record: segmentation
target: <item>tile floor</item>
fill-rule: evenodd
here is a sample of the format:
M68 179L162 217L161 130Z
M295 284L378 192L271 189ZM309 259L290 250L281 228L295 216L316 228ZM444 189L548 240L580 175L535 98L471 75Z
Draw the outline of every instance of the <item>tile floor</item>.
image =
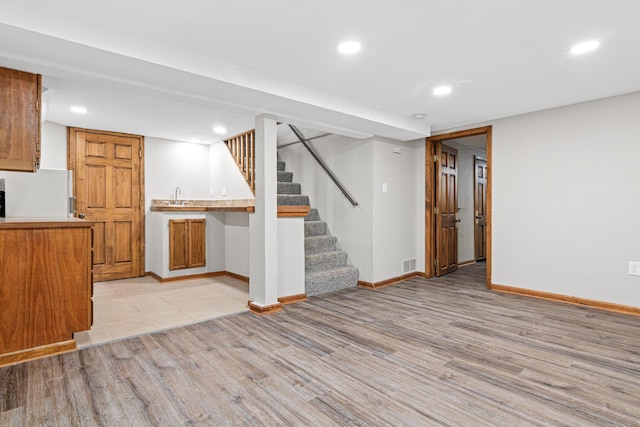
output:
M245 310L249 296L249 286L246 282L227 276L161 283L150 277L146 277L94 283L94 323L91 330L74 334L78 349L151 332L193 323Z

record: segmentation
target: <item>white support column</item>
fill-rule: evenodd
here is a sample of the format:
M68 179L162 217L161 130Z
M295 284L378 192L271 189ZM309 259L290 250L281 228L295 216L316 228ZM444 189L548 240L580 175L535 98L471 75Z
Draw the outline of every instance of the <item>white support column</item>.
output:
M264 314L276 312L281 310L281 305L278 301L278 280L277 185L277 124L274 117L266 115L256 116L255 125L256 132L255 149L255 212L250 215L250 310L257 314Z

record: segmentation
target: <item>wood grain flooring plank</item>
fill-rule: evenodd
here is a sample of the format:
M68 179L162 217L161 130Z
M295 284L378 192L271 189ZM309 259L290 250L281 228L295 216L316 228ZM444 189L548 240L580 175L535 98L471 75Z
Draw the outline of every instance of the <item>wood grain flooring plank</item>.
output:
M545 416L550 418L552 413L557 413L555 423L559 423L567 417L566 413L571 412L571 422L567 422L567 425L621 425L619 415L609 410L605 413L596 411L573 396L563 398L558 388L543 387L531 382L517 381L499 376L476 365L472 365L461 361L450 362L449 367L453 367L457 370L480 381L484 385L483 392L487 389L487 385L491 384L498 389L509 390L513 396L519 396L530 402L537 403L537 408L544 408ZM623 417L629 421L634 419L627 414Z
M10 366L5 369L0 369L0 383L2 386L0 396L0 413L18 408L25 405L27 396L27 383L26 383L28 364L19 364Z
M197 420L202 420L203 425L242 425L247 423L246 414L239 412L236 403L244 389L245 385L235 377L234 373L218 365L208 352L191 354L185 357L182 362L184 366L192 367L191 373L185 380L192 384L196 384L205 392L205 396L195 403L196 408L201 408L193 412L202 412ZM191 406L193 402L184 402L187 407ZM212 407L211 411L205 408Z
M4 411L0 411L0 426L18 426L27 425L24 423L25 415L25 411L24 407L20 407L13 409Z

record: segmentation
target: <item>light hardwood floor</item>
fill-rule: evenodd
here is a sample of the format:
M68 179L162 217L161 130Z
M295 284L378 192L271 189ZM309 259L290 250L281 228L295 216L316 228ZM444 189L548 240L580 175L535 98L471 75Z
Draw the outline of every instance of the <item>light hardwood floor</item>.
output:
M312 298L307 302L287 306L283 313L263 317L242 313L0 369L0 425L106 425L119 426L174 425L296 425L303 426L364 425L420 426L427 425L492 426L564 425L571 426L640 425L640 318L518 296L488 292L484 286L482 265L472 265L437 280L414 279L377 290L352 289Z

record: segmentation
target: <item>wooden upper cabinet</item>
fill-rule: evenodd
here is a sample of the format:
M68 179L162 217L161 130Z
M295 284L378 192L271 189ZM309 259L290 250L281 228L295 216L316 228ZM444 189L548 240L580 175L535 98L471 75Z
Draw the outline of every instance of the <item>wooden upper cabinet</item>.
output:
M41 76L39 75L0 67L0 170L36 172L39 167L40 159L40 121L41 89Z
M175 270L202 267L206 265L206 219L183 219L179 220L169 220L169 234L170 270Z

